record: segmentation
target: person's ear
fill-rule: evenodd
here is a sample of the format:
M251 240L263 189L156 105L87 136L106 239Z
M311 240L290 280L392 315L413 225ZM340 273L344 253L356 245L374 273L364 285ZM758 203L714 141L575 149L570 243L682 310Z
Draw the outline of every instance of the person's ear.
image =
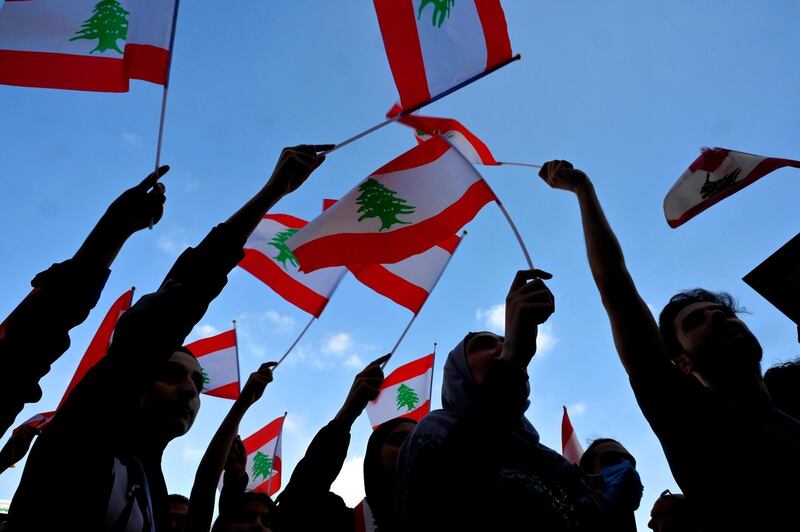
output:
M690 358L684 353L672 360L682 373L687 374L691 374L693 370L693 364Z

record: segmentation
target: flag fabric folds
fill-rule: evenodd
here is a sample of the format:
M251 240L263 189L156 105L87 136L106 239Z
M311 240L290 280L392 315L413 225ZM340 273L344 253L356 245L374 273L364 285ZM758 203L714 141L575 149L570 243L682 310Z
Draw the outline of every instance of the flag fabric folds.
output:
M562 439L562 455L570 462L574 464L579 464L579 463L584 451L572 426L566 407L563 407L563 411L561 431Z
M430 412L431 389L434 360L434 353L421 358L399 367L386 377L381 386L379 396L367 405L366 410L373 429L390 420L401 417L418 421Z
M468 80L511 60L512 52L504 13L499 0L378 0L373 0L387 56L400 97L402 111L412 110Z
M270 496L274 495L280 489L282 469L281 436L285 415L276 419L243 441L247 456L246 470L250 478L246 490L265 493Z
M438 279L446 267L460 242L460 237L454 235L423 252L393 264L379 265L368 265L360 267L351 267L351 271L358 280L373 290L415 313L419 312L433 289Z
M673 185L664 200L664 211L669 227L676 228L706 209L754 182L760 178L780 168L788 166L800 168L800 161L786 159L766 157L720 148L706 148Z
M264 217L244 245L245 257L238 265L272 288L279 295L299 308L316 317L320 316L335 289L346 272L346 268L329 268L307 274L300 271L297 259L286 243L287 239L307 225L306 221L289 215L269 214Z
M42 0L6 1L0 12L0 83L21 86L106 92L128 92L130 78L161 83L165 82L176 0L72 0L68 2Z
M421 143L437 135L442 135L468 159L472 164L495 165L499 164L496 160L486 144L459 122L453 119L422 116L413 114L400 117L397 121L415 129L416 140ZM390 115L399 108L395 107L390 111Z
M334 205L286 241L299 263L301 271L308 272L332 266L394 263L423 252L450 237L474 217L483 206L496 199L490 188L471 164L443 138L435 137L398 157L370 175Z
M241 390L239 371L237 340L235 328L211 337L202 339L186 345L186 347L196 358L201 367L201 371L204 383L202 393L213 396L234 400L238 398Z

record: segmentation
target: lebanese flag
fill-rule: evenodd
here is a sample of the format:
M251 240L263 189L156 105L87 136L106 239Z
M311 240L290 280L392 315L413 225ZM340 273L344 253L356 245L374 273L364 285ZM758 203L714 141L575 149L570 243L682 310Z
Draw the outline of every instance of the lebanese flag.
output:
M55 411L37 414L22 424L32 426L39 429L43 429L65 402L69 395L90 369L96 365L106 354L113 338L113 334L120 317L131 308L134 290L132 289L122 294L113 304L102 321L97 331L91 341L63 395Z
M285 415L274 420L254 434L242 441L247 454L246 470L250 479L245 490L260 492L272 496L280 489L282 468L281 436Z
M399 94L402 111L409 112L473 79L512 60L512 52L505 17L499 0L373 0L388 59Z
M376 532L378 529L376 524L370 507L366 498L364 498L354 509L354 515L355 519L354 532Z
M786 159L765 157L721 148L705 148L700 155L681 176L668 193L664 201L664 211L669 227L676 228L706 209L754 182L760 178L780 168L788 166L800 168L800 161Z
M244 246L245 257L238 265L266 284L287 301L314 316L319 317L342 278L347 273L345 268L328 268L306 274L300 271L296 257L286 243L287 239L309 223L291 215L269 214L264 216Z
M419 312L445 269L460 242L460 237L455 235L423 252L393 264L379 265L368 265L360 267L351 267L354 276L365 285L398 304L410 310L415 314Z
M167 83L170 58L174 29L174 18L177 14L177 0L135 0L135 6L132 12L124 55L124 67L126 75L131 79L139 79L162 85Z
M185 346L196 358L201 367L201 371L204 382L202 392L208 395L234 400L238 398L241 390L240 385L237 341L235 328L217 335L190 343Z
M579 463L584 451L574 430L568 415L567 408L563 406L563 413L561 430L562 440L562 455L570 462L574 464L579 464Z
M431 117L409 114L398 119L399 122L415 129L416 140L421 143L435 136L442 135L466 157L472 164L499 165L486 144L459 122L454 119ZM395 106L390 112L390 116L399 112L399 107Z
M367 405L366 410L373 429L386 422L399 417L406 418L418 421L430 412L431 389L434 360L434 353L426 356L399 367L386 377L382 383L378 397Z
M9 0L0 11L0 83L9 85L108 92L127 92L129 84L123 68L123 57L131 0L72 0L68 2L55 0Z
M482 207L496 198L481 176L463 155L440 137L435 137L403 154L370 175L351 191L286 242L299 262L301 271L308 272L332 266L394 263L423 252L450 237L473 218Z

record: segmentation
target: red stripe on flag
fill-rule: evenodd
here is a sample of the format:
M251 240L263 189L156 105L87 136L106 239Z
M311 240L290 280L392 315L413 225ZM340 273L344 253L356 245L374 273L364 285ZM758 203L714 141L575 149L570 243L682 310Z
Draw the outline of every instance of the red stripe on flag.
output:
M147 81L158 84L165 85L167 79L169 64L169 50L151 45L137 44L126 44L124 51L124 64L125 74L131 79L138 79Z
M431 163L438 159L448 151L451 147L448 142L438 137L435 137L406 152L383 166L370 175L373 176L412 169Z
M124 75L122 58L97 57L43 52L0 50L0 84L29 87L106 92L127 92L129 88L129 79Z
M228 399L235 400L239 397L240 393L239 382L238 381L210 390L204 391L201 393L208 395Z
M294 253L300 263L301 271L308 272L326 267L351 264L354 257L359 257L362 264L366 262L379 263L394 263L422 252L429 248L425 243L445 239L473 218L483 206L496 199L489 187L482 179L471 185L461 198L438 214L421 222L387 233L341 233L324 236L310 241L296 248Z
M272 220L280 224L290 228L296 228L298 229L304 227L308 222L299 218L290 215L282 214L268 214L263 216L264 219Z
M273 465L272 469L275 471L271 478L256 486L253 491L260 493L265 493L271 497L280 490L282 479L281 471L282 469L282 461L280 456L274 456Z
M494 67L511 58L512 54L512 50L505 16L499 0L474 0L483 29L487 51L487 69Z
M718 194L711 197L707 200L689 209L676 219L672 220L667 220L668 224L671 228L676 228L700 213L756 181L762 177L778 169L785 167L791 167L800 168L800 161L776 158L766 158L755 167L746 178L736 183L729 188Z
M104 318L86 350L56 410L60 409L71 392L83 378L89 370L97 364L107 353L112 336L121 315L130 308L134 291L128 290L114 302Z
M404 0L374 0L375 7L383 41L390 66L400 97L403 108L409 109L432 98L428 87L421 46L418 35L416 16L414 12L413 2Z
M184 346L197 358L199 358L215 352L234 347L236 346L236 340L235 331L233 329L208 338L201 339Z
M567 412L566 407L563 408L561 429L562 449L562 456L566 449L568 443L574 432L574 430L572 426Z
M351 269L356 278L370 288L400 305L416 313L420 310L429 295L427 291L403 278L380 265L370 265Z
M452 236L438 243L437 246L446 251L451 255L454 253L462 238L456 235L452 235Z
M431 117L416 115L408 115L398 120L398 121L415 129L426 133L432 135L444 134L448 131L456 131L462 134L477 152L483 164L488 165L499 165L493 156L487 145L457 120L446 118ZM418 135L417 138L418 142L422 142Z
M328 300L285 273L276 262L257 251L249 249L244 249L245 255L239 266L247 271L267 285L279 295L292 304L318 318L327 304Z
M282 415L281 417L277 418L255 433L247 438L242 442L248 455L252 454L260 449L268 443L278 437L282 429L284 418Z
M434 355L431 354L421 358L399 367L384 379L383 383L379 389L383 389L409 380L420 375L422 375L433 367L434 359Z
M397 416L395 419L401 418L404 419L409 419L418 422L430 412L430 400L428 400L419 407L412 411L402 415ZM374 430L381 425L373 425L373 430Z

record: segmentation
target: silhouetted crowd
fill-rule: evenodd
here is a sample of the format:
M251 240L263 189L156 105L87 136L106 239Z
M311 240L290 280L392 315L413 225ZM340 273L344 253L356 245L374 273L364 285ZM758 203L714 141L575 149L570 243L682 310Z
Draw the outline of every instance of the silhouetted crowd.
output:
M471 331L448 355L444 369L441 408L416 421L399 417L376 428L368 441L364 463L365 499L353 509L330 490L347 457L351 426L382 388L384 355L358 374L338 413L315 436L277 499L247 490L246 451L237 434L240 420L271 383L273 363L266 363L250 376L210 443L198 467L190 496L170 495L162 471L162 453L170 441L187 433L199 410L203 376L196 358L183 344L243 256L243 246L263 216L279 199L297 189L323 161L326 144L285 148L268 183L225 222L214 227L198 245L183 251L157 290L140 298L119 320L107 355L86 374L41 433L31 425L19 428L0 452L0 470L5 470L31 450L3 528L10 531L65 530L135 532L170 531L406 531L418 530L633 531L643 491L635 457L619 442L606 437L591 442L577 465L541 443L537 430L525 416L531 390L528 367L535 353L538 328L555 311L555 298L545 283L552 275L542 270L518 271L506 297L505 336ZM762 347L739 316L733 297L697 288L674 295L656 320L639 293L588 176L565 161L551 161L539 173L549 186L575 194L579 204L589 265L609 319L616 348L642 412L658 438L682 495L664 491L652 507L649 528L658 532L800 530L794 504L800 502L800 362L790 362L761 373ZM169 168L163 167L113 201L75 255L35 276L31 293L8 318L0 334L0 431L7 432L24 405L41 399L40 380L69 346L69 331L84 321L98 300L116 256L130 235L160 221L166 189L158 180ZM220 476L223 480L215 521L215 499Z

